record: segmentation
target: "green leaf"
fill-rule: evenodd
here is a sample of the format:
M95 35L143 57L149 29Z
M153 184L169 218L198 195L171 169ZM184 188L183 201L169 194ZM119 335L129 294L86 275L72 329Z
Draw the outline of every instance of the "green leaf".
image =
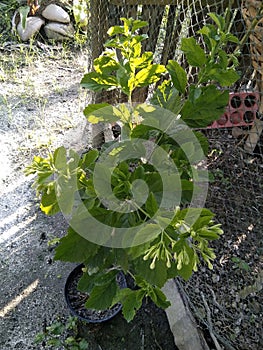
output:
M189 38L183 38L181 48L185 55L189 64L192 66L197 67L201 67L205 65L206 61L206 55L203 49L198 45L193 37Z
M85 307L88 308L99 310L104 310L109 308L112 304L113 300L116 295L117 291L117 284L115 279L110 282L111 283L106 283L101 285L95 286L92 290L86 303L85 302Z
M208 154L209 148L209 143L207 138L206 137L203 133L197 131L193 131L195 136L197 139L203 151L205 156Z
M54 335L60 335L64 332L65 328L65 327L62 322L54 322L56 323L52 323L49 327L48 325L47 329L49 332L50 333Z
M110 284L112 281L116 281L116 275L117 275L119 271L114 269L115 270L110 270L101 274L101 275L96 277L95 281L95 285L98 286L102 286L106 284Z
M95 149L91 149L93 150L90 150L86 153L84 154L81 162L81 166L85 169L89 168L94 165L99 155L99 151Z
M56 339L55 338L47 340L47 345L55 347L59 347L61 346L61 342L60 339Z
M145 174L144 167L140 165L141 166L137 166L133 173L131 175L131 181L134 181L136 179L143 179L145 178Z
M122 312L127 322L129 322L133 319L135 315L137 310L139 310L142 304L143 297L145 296L146 292L140 289L138 290L132 290L128 288L120 289L117 295L116 301L120 301L122 305Z
M80 83L82 87L90 90L96 92L109 89L113 87L118 86L118 83L116 77L112 76L103 75L96 72L92 72L85 74Z
M108 106L111 106L107 103L98 103L96 104L89 104L89 105L85 107L84 111L84 115L87 116L88 116L93 113L93 112Z
M150 259L145 261L140 257L134 261L135 267L135 275L139 275L149 283L153 285L155 285L161 288L163 286L167 279L167 269L166 262L165 262L161 260L156 260L154 269L150 268L151 263Z
M170 60L169 60L168 64L166 67L171 76L171 79L175 88L181 93L183 94L185 91L187 84L187 75L185 71L176 61Z
M195 217L199 212L198 218L193 225L193 229L196 230L203 227L204 226L209 224L214 217L216 215L209 210L210 209L202 208L191 208L187 215L188 215L189 218L190 216Z
M77 344L76 339L72 336L70 336L65 339L65 344L69 345L73 345L73 350L74 350L74 345L75 345ZM78 346L76 349L79 350ZM72 350L72 347L69 349Z
M237 37L234 35L230 33L227 33L226 36L226 40L234 43L239 44L240 42L238 38L239 37Z
M160 75L166 71L165 67L163 65L157 64L154 64L150 65L146 68L141 69L135 76L134 87L140 87L147 86L153 83L155 83L160 79Z
M120 120L122 116L118 108L108 104L105 104L105 106L90 112L89 113L89 109L84 108L84 113L87 119L90 123L95 124L100 123L98 122L112 123L116 122ZM86 107L89 108L89 107L90 106Z
M94 281L96 277L97 276L91 275L89 275L86 271L81 277L78 282L78 284L77 289L82 292L85 293L90 293L90 292L94 285Z
M119 34L124 34L124 28L121 26L113 26L111 27L110 27L108 31L107 30L107 34L110 36L113 36Z
M184 105L181 112L182 114L182 118L188 126L193 127L204 127L208 125L215 120L217 120L225 111L229 98L229 91L223 91L219 90L213 85L209 85L209 86L198 88L198 95L193 98L194 90L192 94L192 97L187 100Z
M171 305L171 304L167 299L165 295L161 290L160 288L156 287L154 287L149 295L155 304L159 307L165 309Z
M58 260L72 262L77 262L81 263L87 259L91 256L93 256L97 253L99 246L92 243L87 240L78 234L70 227L69 227L67 235L65 237L61 238L60 243L56 249L55 260Z
M224 50L219 49L218 52L218 54L219 60L218 60L220 68L223 69L227 69L225 70L229 69L228 66L228 62L229 58L227 54Z
M141 53L142 47L140 40L140 38L138 41L138 37L133 37L130 42L130 48L132 52L132 56L135 58L136 58L140 57Z
M65 214L70 214L72 210L74 203L74 197L75 193L78 189L78 185L79 155L71 149L67 157L65 147L59 147L54 153L54 165L57 171L57 175L55 181L55 187L57 199L59 205L61 210Z
M147 242L140 245L134 246L128 249L129 260L131 261L134 260L143 255L145 255L145 251L149 248L150 242Z
M39 333L35 336L34 343L38 344L43 342L45 339L46 335L43 333Z
M171 81L169 81L165 80L155 91L151 100L151 103L158 106L171 111L176 115L180 114L181 109L182 107L182 103L180 95L179 97L179 92L176 88L172 86Z
M61 146L54 151L53 158L56 169L61 170L65 170L67 162L67 152L64 146Z
M116 61L115 54L116 53L106 52L105 53L101 55L101 56L94 60L94 68L95 72L96 72L105 77L105 76L109 76L111 73L117 71L121 65Z
M132 27L131 32L133 33L137 30L144 27L148 26L148 22L147 21L135 20L132 23Z
M199 237L203 238L207 240L215 240L219 238L220 236L216 231L215 233L212 229L205 227L197 231Z
M126 71L128 70L123 67L120 67L117 71L116 76L118 84L122 90L126 95L129 95L131 91L130 90L130 86L129 82L131 78L130 76L130 72Z
M225 29L225 21L224 17L221 16L215 13L208 13L208 14L212 20L216 23L217 27L222 31L226 30Z
M216 68L213 68L208 71L206 71L206 76L205 74L206 81L213 80L219 83L222 87L226 87L231 85L235 83L240 77L238 73L233 69L222 69L218 67L214 67Z
M157 212L158 208L158 204L155 197L152 192L149 195L145 204L145 208L147 213L148 213L150 217L153 217L156 212Z
M174 245L173 250L177 254L176 261L177 265L178 273L184 280L188 280L191 276L192 275L195 262L194 253L193 249L189 246L188 242L183 239L181 239Z
M131 57L129 63L130 66L132 71L135 72L136 69L147 68L148 65L152 63L153 59L153 53L151 52L145 52L139 57Z
M26 26L27 22L26 24L27 17L30 11L30 6L22 6L18 9L20 16L21 23L22 25L22 29L25 30L26 28Z
M79 350L88 350L89 346L88 342L84 339L81 339L79 343L78 342Z
M133 244L136 245L141 242L144 241L150 241L157 237L161 232L161 228L159 225L151 223L147 223L143 228L139 229L134 238Z
M126 250L122 249L116 249L115 252L115 256L116 260L124 273L126 273L128 271L129 265L129 256Z
M57 197L56 193L54 189L48 193L46 189L42 192L40 208L46 215L53 215L59 212L60 210L60 208L58 204Z
M182 193L181 198L182 196L181 200L182 204L186 204L191 202L193 191L194 186L192 181L187 180L183 179L181 181L181 189Z
M194 230L197 230L205 225L208 225L211 220L214 216L214 215L209 209L203 208L185 208L187 209L179 210L177 211L171 223L172 225L176 225L179 221L186 220L187 218L186 224L193 227Z

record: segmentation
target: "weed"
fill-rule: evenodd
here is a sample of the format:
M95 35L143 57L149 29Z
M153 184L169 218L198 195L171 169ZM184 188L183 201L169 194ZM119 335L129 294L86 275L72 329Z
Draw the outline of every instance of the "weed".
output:
M88 350L89 346L86 340L78 336L77 317L69 317L67 321L65 322L59 318L44 329L44 332L38 333L35 338L35 343L40 344L41 342L43 346L51 346L53 350L55 346L56 347L62 347L67 350Z
M219 182L224 185L225 185L226 189L231 188L232 184L230 178L225 176L224 171L218 168L210 172L210 178L211 182Z
M234 263L233 268L236 269L244 270L244 271L248 272L250 269L249 265L245 261L240 258L236 257L232 257L231 260Z

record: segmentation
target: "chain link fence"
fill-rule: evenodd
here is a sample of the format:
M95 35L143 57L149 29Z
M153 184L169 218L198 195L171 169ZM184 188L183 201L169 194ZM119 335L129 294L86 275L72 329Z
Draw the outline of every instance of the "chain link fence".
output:
M215 12L224 16L231 30L241 41L239 61L240 80L231 88L235 96L231 106L241 114L250 109L255 113L253 121L238 127L234 124L228 127L221 125L203 131L210 141L210 150L208 158L208 164L211 176L211 181L207 201L207 207L214 211L217 219L223 225L224 235L214 246L217 256L213 271L203 267L187 282L179 281L186 294L195 318L206 334L211 349L244 350L259 350L263 348L262 330L263 242L262 238L263 214L263 140L261 115L263 106L261 102L263 93L262 78L263 18L261 1L249 1L186 0L182 1L154 0L115 0L111 1L99 0L90 0L90 32L93 58L97 58L102 51L109 27L120 23L120 17L131 17L148 21L147 33L149 38L145 43L144 49L154 51L156 62L166 64L169 59L175 59L184 66L184 58L180 51L180 42L183 37L195 36L200 28L211 21L208 12ZM185 66L190 81L195 81L195 70L191 67ZM106 98L111 100L118 99L115 91L111 96L107 95ZM97 100L105 100L105 94L95 96ZM236 46L229 46L229 52L235 50ZM226 7L231 10L226 13Z

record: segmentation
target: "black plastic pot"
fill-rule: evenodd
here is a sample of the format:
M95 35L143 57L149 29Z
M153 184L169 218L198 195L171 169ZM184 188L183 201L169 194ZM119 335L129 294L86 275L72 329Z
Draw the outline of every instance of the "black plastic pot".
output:
M82 269L85 265L80 264L70 273L66 281L64 292L65 297L67 304L73 315L84 321L91 323L101 323L109 320L119 313L121 311L122 305L119 303L114 305L112 308L104 310L98 310L88 309L84 306L89 296L87 293L80 292L77 288L78 282L82 275L83 274ZM117 276L117 282L121 288L126 288L127 286L126 280L124 275L121 271Z

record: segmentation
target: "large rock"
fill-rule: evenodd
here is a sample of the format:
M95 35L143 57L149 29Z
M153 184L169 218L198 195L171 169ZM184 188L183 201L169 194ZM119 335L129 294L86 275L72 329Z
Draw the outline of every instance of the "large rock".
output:
M26 20L26 25L25 29L23 29L21 21L18 23L17 28L17 32L22 41L26 41L30 39L39 32L39 31L41 27L45 22L44 20L38 17L28 17Z
M42 12L42 16L50 21L55 22L66 23L70 23L70 18L68 13L61 7L55 4L49 4Z
M45 25L44 30L46 35L48 39L60 40L68 40L74 38L74 29L72 25L73 24L65 24L54 22L49 22L49 23Z

